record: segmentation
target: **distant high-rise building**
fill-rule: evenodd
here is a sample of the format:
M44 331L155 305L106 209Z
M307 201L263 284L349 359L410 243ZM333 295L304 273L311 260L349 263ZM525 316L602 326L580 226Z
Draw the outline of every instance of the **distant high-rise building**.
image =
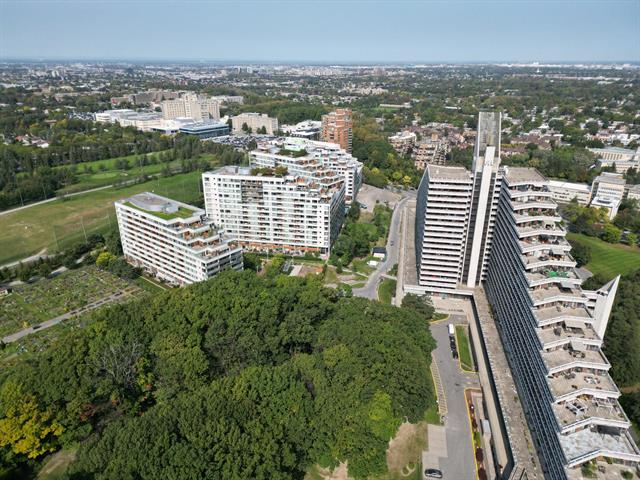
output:
M322 121L321 140L326 142L338 144L350 154L352 151L353 133L352 114L351 110L339 108L334 111L322 116Z
M187 93L179 98L171 100L166 100L161 103L162 112L164 120L172 120L176 118L184 117L191 118L198 122L204 121L219 120L220 116L219 105L218 101L205 96L201 96L191 93Z
M275 135L279 128L278 119L276 118L270 117L266 114L250 112L249 113L245 113L232 117L232 129L233 133L241 133L249 128L252 133L259 133L259 131L263 131L269 135Z

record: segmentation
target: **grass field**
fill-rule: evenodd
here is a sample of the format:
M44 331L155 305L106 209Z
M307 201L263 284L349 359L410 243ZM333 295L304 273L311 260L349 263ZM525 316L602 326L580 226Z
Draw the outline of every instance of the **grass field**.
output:
M573 241L578 241L586 245L591 248L591 261L585 267L594 274L603 274L608 280L619 274L625 274L640 268L640 248L617 244L609 244L597 238L587 236L582 234L568 233L567 238Z
M99 233L107 231L111 225L115 225L115 213L113 202L140 192L151 191L181 201L192 203L200 197L201 175L198 171L164 178L158 178L142 183L121 188L110 188L51 202L0 216L0 265L32 255L46 248L48 252L53 252L84 240L84 234Z
M380 302L387 304L391 304L392 300L395 295L396 289L396 280L389 279L385 279L380 282L378 289L378 297Z
M460 365L463 370L471 371L475 370L468 337L467 331L467 327L463 325L455 325L456 340L458 349Z
M90 189L132 179L144 173L150 175L162 172L165 164L161 163L142 166L136 163L139 156L131 155L132 156L121 157L90 162L81 163L76 165L76 183L67 186L59 191L62 192L72 192ZM131 168L126 170L116 168L116 163L123 159L129 161ZM170 168L175 168L180 165L180 161L173 161L168 164ZM156 157L162 152L156 152L147 154L151 158ZM68 165L65 165L54 168L63 168L68 167ZM86 171L91 168L91 172Z

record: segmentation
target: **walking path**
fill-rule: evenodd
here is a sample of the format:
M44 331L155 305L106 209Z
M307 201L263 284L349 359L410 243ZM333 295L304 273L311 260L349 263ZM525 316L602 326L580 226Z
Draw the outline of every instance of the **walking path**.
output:
M18 207L8 210L0 211L0 216L12 213L29 208L58 200L60 199L56 196L50 198ZM109 188L114 187L114 184L108 185L78 192L63 195L66 198L89 193L102 190Z

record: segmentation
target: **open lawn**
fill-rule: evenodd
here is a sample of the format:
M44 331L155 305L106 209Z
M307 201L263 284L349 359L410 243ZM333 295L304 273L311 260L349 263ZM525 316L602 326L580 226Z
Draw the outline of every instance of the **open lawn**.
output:
M158 194L191 204L199 198L201 175L200 171L163 178L158 178L142 183L121 188L110 188L44 204L0 216L0 265L24 258L46 249L50 253L84 240L84 234L99 233L107 231L111 225L116 224L113 202L144 191L153 191Z
M625 274L640 268L640 248L617 244L609 244L597 238L587 236L582 234L568 233L567 238L572 241L578 241L588 246L591 250L591 261L585 267L594 274L603 274L608 280L619 274Z
M16 286L11 293L0 298L0 336L14 333L24 328L56 317L106 297L118 291L132 286L131 283L94 266L90 266L75 270L66 271L53 278L39 280L34 283Z
M380 282L378 289L378 298L380 302L387 304L391 304L396 292L396 280L389 279L385 279Z
M175 160L166 164L159 162L156 164L140 165L137 160L142 156L130 155L132 156L121 157L76 164L76 183L71 184L59 190L60 193L70 193L99 187L133 179L142 174L150 175L161 173L167 164L172 169L177 169L180 165L180 160ZM115 163L125 160L129 162L130 168L126 169L117 168ZM149 158L159 157L161 151L147 154ZM68 168L70 165L63 165L54 168Z
M474 364L467 332L467 327L463 325L455 325L456 341L458 347L460 367L464 370L471 371L475 370Z

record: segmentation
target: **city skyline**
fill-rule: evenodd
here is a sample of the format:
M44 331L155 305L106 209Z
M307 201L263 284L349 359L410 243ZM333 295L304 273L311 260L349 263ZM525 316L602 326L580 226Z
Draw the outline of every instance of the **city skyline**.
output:
M148 1L124 2L117 0L90 3L78 0L28 1L20 2L9 0L0 5L0 59L62 60L197 61L216 62L303 62L328 64L361 63L470 63L493 62L632 62L640 60L640 1L618 0L612 2L525 0L476 3L461 0L451 2L406 0L390 4L385 1L366 2L361 0L310 2L306 1L293 3L287 0L260 2L251 1L206 3L194 0L176 4L170 1Z

